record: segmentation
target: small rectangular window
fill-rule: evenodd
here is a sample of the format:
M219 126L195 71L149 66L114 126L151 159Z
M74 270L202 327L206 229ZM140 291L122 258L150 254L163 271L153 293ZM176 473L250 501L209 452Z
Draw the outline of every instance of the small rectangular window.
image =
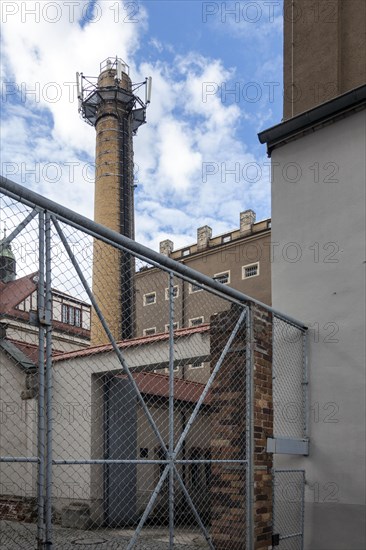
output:
M189 369L193 369L202 368L204 367L204 363L202 362L200 363L193 363L188 365Z
M174 298L178 297L179 293L179 287L180 286L177 285L173 286L173 298ZM166 288L165 291L165 300L169 300L169 293L170 289L168 288Z
M245 266L242 266L242 279L244 279L252 277L259 275L259 262L256 263L250 264L249 264Z
M226 235L222 237L222 243L226 243L231 241L231 235Z
M227 272L218 273L214 275L213 279L221 283L222 284L226 284L230 283L230 271L225 271Z
M189 255L190 253L190 248L185 248L187 249L182 250L182 256L184 257Z
M179 328L179 322L174 322L173 325L173 329L176 330ZM169 328L170 326L171 325L167 324L165 326L165 332L169 332Z
M149 452L148 448L140 448L140 458L143 459L148 459L149 453Z
M200 317L189 319L189 327L193 327L201 325L204 321L204 317L202 316Z
M156 334L156 327L152 327L144 329L143 330L143 336L151 336Z
M178 372L180 367L179 368L179 364L178 366L174 366L173 369L174 372ZM165 373L168 374L169 374L169 368L165 368Z
M152 292L150 293L144 294L143 299L144 306L154 304L156 303L156 292Z
M203 290L203 288L193 283L192 282L189 286L189 293L193 293L198 292Z

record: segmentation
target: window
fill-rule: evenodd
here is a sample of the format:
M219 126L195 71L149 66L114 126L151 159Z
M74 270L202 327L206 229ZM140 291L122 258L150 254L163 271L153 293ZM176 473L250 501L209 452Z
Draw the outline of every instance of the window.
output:
M173 329L175 330L179 328L179 322L174 322L173 325ZM170 326L171 325L167 324L165 326L165 332L169 332L169 328Z
M68 323L68 306L64 304L62 304L62 323Z
M190 248L185 248L187 249L182 250L182 256L184 257L189 255L190 253Z
M214 275L213 279L223 284L227 284L230 283L230 271L225 271L227 272L218 273Z
M77 308L75 308L75 326L80 327L81 325L81 310Z
M75 323L75 311L74 307L70 306L68 306L69 314L69 321L68 321L70 325L74 325Z
M189 327L193 327L201 325L204 321L204 317L202 316L200 317L189 319Z
M199 286L195 284L191 283L189 286L189 293L193 293L198 292L203 290L204 289Z
M81 327L81 308L77 308L77 307L62 303L61 316L61 322L65 324L67 324L78 327Z
M188 365L188 368L191 369L203 368L204 366L204 362L200 362L202 363L193 363Z
M149 452L148 448L140 448L140 458L143 459L148 459Z
M178 372L179 370L179 366L174 366L173 369L174 372ZM165 373L169 374L169 368L165 368Z
M173 298L174 298L178 297L179 293L179 286L177 285L175 286L173 286ZM165 300L169 300L169 288L166 288L165 291Z
M143 329L143 336L151 336L156 334L156 327L153 327L149 328Z
M222 243L226 243L231 241L231 235L226 235L222 237Z
M156 302L156 292L150 292L152 293L144 294L143 298L143 302L144 306L145 306L157 303Z
M259 262L251 264L242 267L242 279L244 279L252 277L259 275Z
M155 451L155 460L160 461L165 461L167 457L163 449L161 448L156 448ZM166 463L158 463L157 466L157 482L159 481L164 472L166 467ZM161 489L161 494L167 493L169 489L169 475L165 480Z

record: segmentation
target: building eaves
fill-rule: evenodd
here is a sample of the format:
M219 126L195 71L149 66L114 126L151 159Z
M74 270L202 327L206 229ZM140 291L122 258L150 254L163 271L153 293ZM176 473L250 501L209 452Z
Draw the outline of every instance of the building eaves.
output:
M317 127L330 123L355 111L365 107L366 101L366 84L352 90L320 105L259 133L258 136L260 143L267 144L267 153L269 157L273 149L306 133L313 130Z
M161 397L168 398L170 393L169 380L169 376L157 373L139 372L132 375L141 393ZM174 400L183 401L193 403L197 403L202 394L205 387L205 384L197 382L175 378L174 381ZM211 394L209 391L204 400L204 404L209 404L211 400ZM115 377L117 378L122 379L127 379L127 375L120 374Z
M109 343L100 345L87 347L80 350L63 353L53 358L53 362L63 361L79 357L96 355L98 354L112 352L114 347ZM117 342L118 348L122 349L144 345L152 344L157 342L169 340L169 333L162 333L160 334L156 334L151 336L139 337L128 340ZM184 328L175 330L174 333L177 337L189 336L196 333L200 333L209 332L210 328L210 324L205 323L196 327Z

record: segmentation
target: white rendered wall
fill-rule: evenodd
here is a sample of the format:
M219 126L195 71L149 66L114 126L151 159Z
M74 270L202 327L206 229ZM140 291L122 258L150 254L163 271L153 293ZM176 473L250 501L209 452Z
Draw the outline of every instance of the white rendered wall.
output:
M272 294L273 306L310 325L310 457L276 456L276 468L306 468L306 531L305 548L313 550L360 550L366 547L364 520L365 514L365 249L365 179L366 123L365 110L346 118L280 147L272 152L272 235L273 243Z

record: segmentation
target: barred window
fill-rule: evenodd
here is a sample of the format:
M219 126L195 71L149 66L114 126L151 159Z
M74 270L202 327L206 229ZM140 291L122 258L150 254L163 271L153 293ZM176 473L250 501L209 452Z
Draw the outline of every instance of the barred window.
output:
M198 292L203 290L203 288L198 285L191 283L189 287L189 293L193 293Z
M173 325L173 330L175 330L179 328L179 322L174 322ZM169 332L169 328L170 326L169 324L165 324L165 332Z
M179 287L180 286L177 285L173 286L173 298L174 298L178 297L179 293ZM166 288L165 291L165 300L169 300L169 288Z
M143 330L143 336L151 336L156 334L156 327L152 327L144 329Z
M230 271L225 271L227 272L218 273L214 275L213 279L223 284L227 284L230 283Z
M189 327L193 327L201 325L204 321L204 317L202 316L200 317L198 317L189 319Z
M251 264L242 267L242 277L243 279L253 277L259 275L259 262Z
M144 294L143 299L144 306L154 304L156 303L156 292L152 292L150 293Z

